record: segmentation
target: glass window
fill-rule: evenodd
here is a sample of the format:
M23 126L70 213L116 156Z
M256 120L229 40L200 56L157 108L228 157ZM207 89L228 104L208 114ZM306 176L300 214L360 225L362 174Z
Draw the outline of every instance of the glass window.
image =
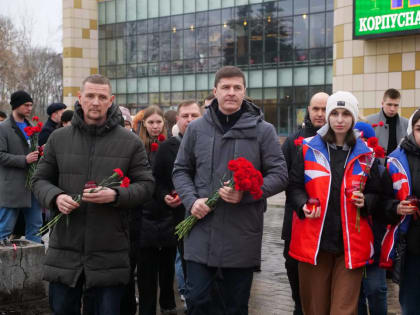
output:
M171 79L172 84L171 89L173 91L182 91L183 89L183 76L177 75L179 76L172 76L172 81Z
M175 74L180 73L184 72L183 71L183 60L174 60L176 61L172 61L171 70L171 72Z
M324 13L320 13L318 14L311 14L310 17L310 37L309 35L310 43L310 48L318 48L325 47L325 15Z
M137 26L137 32L138 34L142 34L147 33L147 20L141 20L136 22Z
M127 102L128 106L133 106L137 105L137 94L128 94L127 97Z
M126 93L126 79L117 79L117 93Z
M248 17L248 13L250 10L250 6L246 5L242 5L244 6L236 6L234 14L235 14L235 18L239 24L243 23L247 18ZM235 1L239 2L237 0Z
M159 74L159 65L156 61L156 63L149 63L148 66L148 75L150 76L154 76Z
M127 77L130 78L136 78L137 76L137 65L135 64L130 64L132 65L127 65Z
M239 25L236 30L236 38L237 64L240 65L247 65L248 63L248 47L249 43L248 28L247 26Z
M137 33L137 27L136 22L129 22L125 24L126 28L125 34L128 36L136 35Z
M147 20L148 26L148 33L157 32L159 31L159 18L152 18Z
M130 21L135 21L136 19L136 0L127 0L127 5L126 3L127 9L126 7L127 13L127 20Z
M222 65L220 56L216 58L209 58L209 71L211 72L215 72L220 69Z
M159 2L155 0L148 0L148 18L152 18L160 16L159 15Z
M309 86L309 96L311 97L315 94L319 92L325 92L325 86L323 85L318 85L316 86Z
M277 131L278 124L277 119L278 115L277 96L276 89L272 88L267 88L269 89L264 89L264 108L263 106L264 116L265 120L275 126Z
M172 104L176 105L180 103L184 100L183 95L183 93L181 92L172 92L171 95L171 104Z
M196 15L196 25L197 27L206 26L208 25L208 11L204 11L206 12L197 12Z
M159 58L159 33L155 33L153 34L146 35L148 36L148 61L157 61Z
M311 0L310 2L309 0L310 6L310 12L318 12L325 11L325 0Z
M262 102L263 97L262 93L262 89L258 88L249 88L247 91L248 96L249 96L254 104L256 104L260 106Z
M257 15L249 18L250 38L250 65L257 64L262 64L263 62L263 23L261 16ZM252 7L257 10L262 11L262 6L258 5L253 5Z
M171 13L172 15L181 14L183 13L183 0L172 0L170 1L171 5Z
M249 6L248 18L251 19L261 19L263 15L263 5L261 4L254 4Z
M137 62L141 63L147 61L147 35L141 35L137 36Z
M308 47L308 37L309 33L308 26L308 15L304 14L293 17L295 18L294 19L294 30L293 28L294 48L297 49L307 49Z
M184 94L184 99L187 100L195 100L196 98L196 92L194 91L185 91Z
M137 67L137 75L138 77L142 77L147 76L148 72L148 68L147 64L139 64Z
M196 27L195 22L195 14L193 13L191 14L185 14L184 17L184 29L191 29L191 27L194 28Z
M309 57L311 61L312 65L314 63L324 63L325 61L325 49L323 48L319 48L317 49L311 49L309 52Z
M278 35L279 22L278 18L272 16L272 12L266 12L266 15L264 17L264 38L265 42L264 51L264 58L265 58L264 62L267 64L273 63L277 63L279 60L278 48L277 48L280 38Z
M113 1L109 1L111 2L106 2L106 23L108 24L115 23L115 11L116 13L115 6L115 2Z
M160 32L169 31L171 30L170 16L165 16L167 17L161 17L159 20L159 28Z
M118 94L120 95L116 95L116 101L117 105L121 106L125 106L126 105L126 101L127 99L126 94Z
M276 87L277 85L277 72L275 69L271 69L269 70L264 70L264 87Z
M281 86L291 86L292 84L293 73L291 68L284 68L278 70L278 85Z
M196 11L201 11L208 10L208 0L196 0Z
M115 24L111 24L109 25L105 25L105 38L114 38L115 36Z
M293 15L292 4L292 0L279 0L278 3L278 16L289 16Z
M308 0L294 0L294 15L296 15L308 13Z
M221 25L217 26L209 27L209 36L208 40L209 44L209 56L212 57L220 56L221 54Z
M99 65L106 65L106 41L104 40L99 40L98 46L99 48Z
M259 88L263 86L262 77L262 71L260 70L249 71L249 81L248 83L250 88L255 87L253 88L257 87Z
M129 63L136 63L137 61L137 53L136 44L137 46L136 40L136 36L130 36L125 38L126 43L127 61Z
M114 66L116 67L116 77L121 78L125 78L127 75L126 70L126 66L125 64L123 65Z
M201 58L197 60L196 65L196 71L199 72L207 72L209 68L209 59L207 58Z
M116 41L112 39L106 41L106 52L107 60L106 64L108 65L112 65L116 64Z
M306 86L304 87L294 87L294 102L297 103L307 103L309 99L308 92L309 92L307 87Z
M138 94L138 103L141 104L147 104L149 103L148 98L148 93L143 93L145 94Z
M160 93L160 105L163 106L170 106L170 93Z
M331 65L327 65L326 68L326 72L325 77L326 75L325 83L328 84L332 84L332 76L333 78L332 71L332 67Z
M327 11L335 9L334 8L334 0L326 0L326 9Z
M210 0L209 3L209 7L210 11L212 9L217 9L221 8L221 0Z
M237 6L240 5L244 5L248 3L248 0L235 0Z
M222 8L227 8L234 7L235 3L235 0L222 0L221 3L222 1L221 5L222 3Z
M103 39L106 38L106 29L105 25L99 25L98 30L98 37L99 39Z
M225 25L233 24L233 8L229 7L231 8L226 8L221 11L222 17L222 24ZM225 2L224 0L223 2Z
M120 37L125 35L125 31L127 30L125 30L126 26L125 28L125 23L120 23L115 25L115 37Z
M176 31L171 33L171 60L175 60L182 59L183 57L183 37L182 39L183 32L181 31Z
M295 68L293 69L294 75L293 77L294 85L297 86L307 85L308 83L308 68L304 67L298 67L300 68Z
M207 90L208 86L208 78L207 74L197 74L196 77L196 88L199 90Z
M170 46L171 33L169 32L163 32L165 33L160 33L160 39L159 37L160 42L159 46L160 58L161 61L165 61L170 60L171 55Z
M310 71L309 74L310 78L309 80L309 84L313 85L317 85L324 84L325 82L325 70L324 66L316 66L314 67L310 67Z
M159 90L159 77L150 77L149 76L148 81L149 92L158 92Z
M150 105L160 105L160 93L149 93L149 97Z
M176 30L177 31L182 29L183 27L183 17L182 15L178 15L176 16L172 16L171 19L171 29L172 31Z
M190 90L195 90L196 88L196 82L195 75L193 74L191 75L184 75L184 86L186 87Z
M126 62L126 55L125 50L124 39L122 38L118 38L117 41L117 63L120 64L125 64Z
M234 55L235 57L234 50L234 39L235 33L234 35L234 30L229 27L224 25L222 28L222 47L223 65L234 65Z
M191 73L195 72L195 68L196 60L194 59L185 59L184 62L184 73Z
M195 56L195 29L187 29L189 30L184 30L184 58L194 58Z
M211 10L213 11L209 11L209 25L217 25L221 24L221 10Z
M184 0L184 13L188 13L196 11L195 10L195 1L188 0Z
M292 61L293 57L293 22L292 18L285 18L280 20L279 31L279 49L280 53L279 64L282 65L290 65Z
M146 19L147 17L147 9L146 11L147 5L147 0L137 0L137 18L138 20L142 19Z
M159 16L163 17L166 16L170 17L170 0L159 0ZM157 0L156 1L157 3Z
M196 44L198 56L200 59L208 57L209 52L208 49L209 40L208 39L208 28L197 28L196 31Z
M148 79L146 78L141 78L137 80L138 84L138 92L143 93L147 93L148 91Z
M109 78L113 78L117 77L117 73L116 68L118 67L114 66L111 66L107 67L107 75ZM112 86L115 86L115 84L112 84Z
M130 78L132 79L127 79L127 92L130 93L136 93L137 91L137 79L135 78Z
M162 60L159 65L159 72L161 75L164 74L169 74L171 71L171 63L170 61L166 61L162 62Z
M161 76L160 79L160 91L167 92L171 91L170 90L170 81L171 81L169 76Z
M116 21L118 22L122 22L126 21L126 0L116 0Z
M104 2L99 2L98 5L98 11L99 21L99 25L101 25L106 23L106 3Z
M326 13L326 21L325 25L326 39L326 46L328 47L332 47L333 45L333 12L330 12Z

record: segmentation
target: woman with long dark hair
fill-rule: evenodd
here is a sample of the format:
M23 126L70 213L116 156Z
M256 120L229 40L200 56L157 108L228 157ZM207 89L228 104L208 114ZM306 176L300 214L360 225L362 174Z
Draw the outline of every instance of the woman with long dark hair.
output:
M378 169L372 151L352 130L358 116L358 101L350 92L337 92L328 98L326 110L327 124L319 130L316 136L304 139L296 161L291 172L290 183L290 194L295 211L293 220L292 235L289 254L300 262L298 267L301 302L304 314L356 314L363 267L373 260L373 234L366 215L377 198L372 178L378 177Z
M387 170L383 184L388 187L384 204L385 212L389 223L393 224L386 233L381 253L381 267L393 267L392 277L394 281L400 284L399 299L403 315L418 314L420 307L420 222L419 218L420 180L420 109L411 118L411 133L405 137L399 146L388 157Z

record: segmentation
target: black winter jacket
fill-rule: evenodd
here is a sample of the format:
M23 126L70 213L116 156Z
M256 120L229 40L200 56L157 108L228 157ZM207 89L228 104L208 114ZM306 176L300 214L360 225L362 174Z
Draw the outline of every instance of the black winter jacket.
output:
M52 133L45 147L44 154L39 163L34 177L33 192L43 207L53 210L54 214L58 213L55 202L57 196L63 193L73 196L82 192L86 182L92 180L98 183L112 174L114 168L120 168L131 181L129 188L115 187L118 194L116 202L105 204L99 204L82 202L80 208L76 209L69 215L62 218L55 226L50 236L50 241L44 268L44 280L61 283L74 288L81 274L85 274L86 288L124 285L128 283L130 272L128 222L128 209L136 209L153 194L154 182L143 144L137 136L120 126L121 116L118 106L113 105L108 109L106 122L102 126L87 125L84 121L82 108L77 102L71 126L62 128Z
M47 121L44 125L39 135L38 140L38 145L40 146L44 145L47 141L51 133L58 128L58 124L52 121L50 117L49 117Z
M320 128L315 128L312 124L307 113L304 120L305 126L292 135L288 137L282 145L282 149L287 165L289 176L294 162L297 156L297 148L294 141L300 137L306 138L308 137L315 136L317 131ZM286 191L286 200L282 231L282 239L286 241L286 242L290 242L291 238L293 211L290 199L290 192L288 188Z

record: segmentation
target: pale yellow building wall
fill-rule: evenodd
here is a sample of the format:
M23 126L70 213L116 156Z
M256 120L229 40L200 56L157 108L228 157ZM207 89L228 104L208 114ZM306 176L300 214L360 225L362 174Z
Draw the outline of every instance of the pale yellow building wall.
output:
M90 75L98 72L98 9L97 0L63 0L63 95L64 103L72 107L77 99L77 94L80 88L83 79Z
M389 88L396 88L402 93L400 112L404 117L409 117L414 110L420 107L420 35L396 37L368 40L352 40L353 14L353 0L335 0L334 21L334 30L333 91L344 90L352 92L358 98L362 114L366 116L379 111L384 91Z

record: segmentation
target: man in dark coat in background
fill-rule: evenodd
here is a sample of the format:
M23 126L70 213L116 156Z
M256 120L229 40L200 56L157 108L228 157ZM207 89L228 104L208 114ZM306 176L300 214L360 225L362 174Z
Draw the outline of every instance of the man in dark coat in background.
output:
M34 177L33 189L41 204L55 212L66 215L54 227L50 236L50 241L44 268L44 279L50 282L49 289L49 299L51 308L54 314L80 314L82 293L85 286L86 292L94 301L95 314L108 315L120 314L120 300L125 291L130 276L128 213L128 209L136 209L153 194L154 182L143 144L138 137L120 125L122 117L118 106L114 105L109 80L101 75L92 75L85 79L75 107L75 111L71 126L57 130L50 137ZM84 188L88 181L99 183L112 175L117 167L131 180L129 187L115 186L94 191ZM74 197L83 192L81 202L76 202Z
M47 107L47 113L49 117L47 121L44 125L39 135L38 140L38 145L40 146L44 145L47 141L51 133L60 126L62 112L63 113L67 107L65 104L61 103L53 103Z
M313 95L308 106L304 121L304 126L295 133L287 138L282 147L282 149L287 165L289 172L289 176L292 168L292 163L296 160L297 152L297 146L294 141L301 137L305 138L315 136L317 131L326 123L325 114L328 95L322 91ZM282 238L285 242L283 255L285 258L285 265L289 282L291 287L292 297L295 303L294 315L299 315L303 314L302 312L299 294L298 265L298 261L288 255L291 238L293 209L290 204L289 193L286 189L286 201L282 233Z

